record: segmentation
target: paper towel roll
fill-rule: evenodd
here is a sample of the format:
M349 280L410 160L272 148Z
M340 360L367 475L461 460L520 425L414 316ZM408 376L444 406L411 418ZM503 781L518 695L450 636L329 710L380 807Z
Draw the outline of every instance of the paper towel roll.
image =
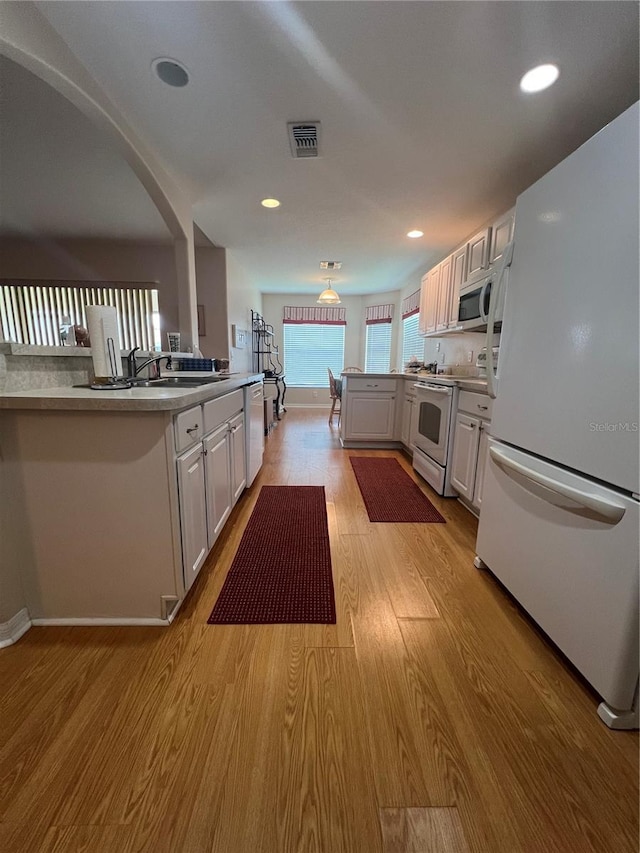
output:
M119 341L116 309L109 306L88 305L86 311L88 329L90 337L94 372L96 378L119 376L122 372L122 366ZM110 357L108 342L111 338L113 342L113 350L115 354L114 365Z

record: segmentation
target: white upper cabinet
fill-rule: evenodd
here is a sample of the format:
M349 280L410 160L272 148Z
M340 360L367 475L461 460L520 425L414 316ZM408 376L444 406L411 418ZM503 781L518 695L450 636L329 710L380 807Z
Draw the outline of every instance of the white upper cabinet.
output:
M438 290L440 277L439 272L439 267L435 267L422 278L421 289L420 310L419 325L420 333L424 335L432 333L436 330L436 321Z
M489 258L489 265L493 265L501 257L505 247L513 239L515 207L500 217L492 224Z
M448 328L450 312L451 292L450 286L451 282L452 256L449 256L439 264L439 277L437 295L436 324L436 330L440 331Z
M422 277L421 288L419 330L421 334L427 336L437 336L444 332L457 330L460 289L469 281L473 280L500 258L507 243L513 239L515 207L496 219L493 224L482 229Z
M468 280L488 267L489 263L489 252L490 246L491 228L487 227L478 232L467 244L467 270L465 280Z
M459 291L466 274L467 250L466 244L453 253L451 257L450 303L448 323L448 328L455 328L458 324Z

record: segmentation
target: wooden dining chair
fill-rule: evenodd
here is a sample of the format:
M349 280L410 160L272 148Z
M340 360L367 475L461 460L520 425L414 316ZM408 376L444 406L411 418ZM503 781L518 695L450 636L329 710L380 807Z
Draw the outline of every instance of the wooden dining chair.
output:
M338 421L338 425L340 424L341 402L341 388L338 384L330 368L328 368L330 398L332 402L328 421L331 426L334 415L337 415Z

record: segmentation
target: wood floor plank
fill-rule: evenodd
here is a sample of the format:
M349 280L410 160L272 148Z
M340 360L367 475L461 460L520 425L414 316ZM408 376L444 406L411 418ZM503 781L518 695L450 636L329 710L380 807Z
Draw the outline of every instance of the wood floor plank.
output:
M360 849L374 853L381 850L375 783L372 776L363 699L357 687L358 677L354 649L313 648L305 651L295 665L290 667L284 730L278 780L279 833L277 850L303 850L312 853L348 853ZM354 789L359 791L357 799L352 794Z
M492 834L499 828L502 837L493 839L497 849L521 850L542 849L583 853L607 849L607 838L621 839L618 823L626 824L624 809L612 803L611 824L603 817L599 829L594 827L592 817L585 822L583 809L587 808L595 817L598 807L591 798L596 789L602 790L602 781L591 779L591 794L570 767L563 768L559 759L549 715L534 692L530 691L529 698L520 692L521 707L514 702L512 691L521 691L513 672L507 681L491 663L481 660L476 653L472 662L469 653L454 637L455 630L442 621L424 622L405 620L402 628L427 665L444 700L458 711L449 719L463 747L474 776L482 781L476 803L458 802L462 817L482 826L484 814L492 816L484 831ZM620 850L632 850L622 836ZM585 824L591 827L590 833L585 833ZM538 784L530 785L533 776Z
M455 808L413 808L409 809L381 809L380 814L384 844L384 853L469 853L469 848L466 842L459 816Z
M360 592L359 605L353 616L357 660L365 703L375 780L380 806L451 805L451 796L436 764L430 760L432 750L424 743L422 727L411 702L405 674L406 651L401 632L384 584L374 537L348 536L348 548L354 563L368 566L368 573L360 578Z
M49 827L33 824L20 826L0 823L0 849L5 853L117 853L130 853L133 834L130 826L77 826Z
M387 530L376 528L372 534L375 538L375 548L379 549L380 559L383 569L382 575L387 592L396 616L400 618L439 618L439 611L429 591L413 561L399 561L395 552L392 538L388 536Z

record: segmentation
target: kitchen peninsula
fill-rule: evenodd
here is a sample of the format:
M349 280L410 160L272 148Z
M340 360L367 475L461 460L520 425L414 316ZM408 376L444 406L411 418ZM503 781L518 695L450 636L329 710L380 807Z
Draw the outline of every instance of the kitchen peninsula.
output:
M72 386L0 394L0 444L6 527L0 545L1 560L14 562L22 578L31 624L169 624L246 484L246 456L243 387L262 380L262 375L245 373L193 388L138 388L114 391L96 391Z

